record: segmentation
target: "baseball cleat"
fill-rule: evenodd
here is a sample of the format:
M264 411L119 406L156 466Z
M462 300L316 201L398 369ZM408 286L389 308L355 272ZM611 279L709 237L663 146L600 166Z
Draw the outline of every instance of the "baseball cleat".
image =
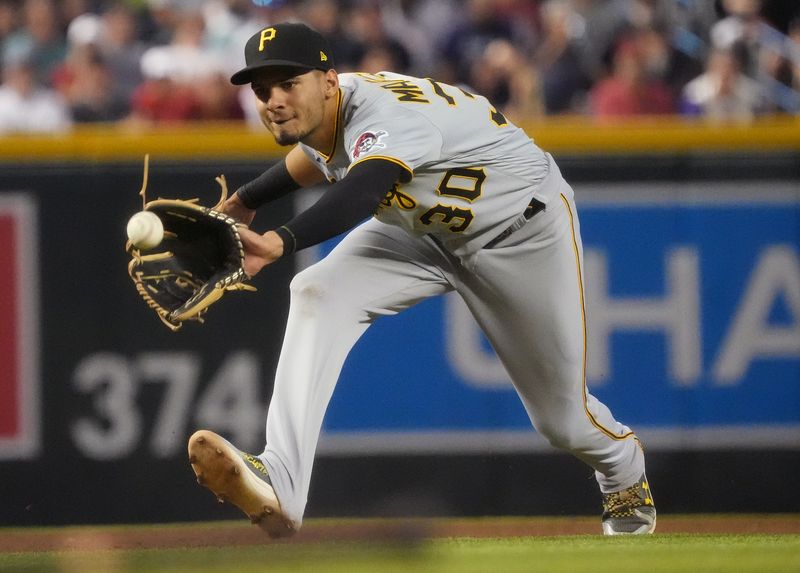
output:
M656 525L656 511L652 494L645 474L643 474L637 483L630 487L618 492L603 494L603 504L602 525L604 535L625 535L650 534L654 532Z
M289 520L284 515L274 490L266 468L258 458L239 450L222 437L208 430L199 430L190 437L188 444L189 460L199 484L211 490L219 503L228 502L236 506L245 513L253 524L256 524L271 537L289 537L297 531Z

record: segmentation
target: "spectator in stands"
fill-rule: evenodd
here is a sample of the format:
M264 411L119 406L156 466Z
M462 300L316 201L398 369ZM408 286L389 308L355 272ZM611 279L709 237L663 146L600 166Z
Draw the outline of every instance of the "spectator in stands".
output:
M204 43L204 20L200 12L192 11L176 12L174 27L170 42L166 45L154 46L147 49L142 56L142 66L149 59L171 62L170 76L174 81L188 83L194 81L204 76L220 73L225 69L223 63L217 54L205 48Z
M762 23L760 14L761 0L722 0L722 7L727 15L712 25L710 32L712 47L724 50L731 50L736 45L742 46L744 50L742 63L742 71L754 73L757 65L756 54L758 47L758 40Z
M2 54L6 39L16 30L18 17L16 7L14 0L0 0L0 57Z
M621 40L643 30L655 28L667 28L669 24L669 7L674 0L590 0L579 3L584 6L581 12L586 25L585 40L582 44L582 56L584 72L593 83L605 77L613 64L613 57L617 46Z
M75 44L71 49L66 62L62 69L68 79L60 88L68 104L72 118L77 123L118 121L128 116L130 110L129 101L121 97L113 87L115 80L96 45L92 43Z
M218 54L206 48L204 44L204 20L200 12L192 10L175 12L175 27L173 37L168 45L151 47L142 56L142 69L147 79L133 96L134 117L154 121L220 120L242 119L243 113L237 98L237 89L231 85L227 76L225 64Z
M739 61L741 73L764 83L773 103L777 104L780 97L776 92L777 84L786 79L780 77L784 70L784 63L781 52L775 44L783 42L783 35L763 18L761 0L723 0L722 4L727 16L713 25L710 32L713 48L732 51Z
M74 78L71 63L71 57L75 49L96 42L99 35L101 25L99 17L94 14L88 13L75 18L69 23L66 33L68 47L65 59L56 66L51 75L51 86L64 95Z
M98 40L98 47L113 79L114 97L130 103L134 92L144 79L139 65L147 46L138 38L138 23L135 11L123 1L115 1L108 5L102 14L102 27L100 36Z
M243 18L234 8L234 2L227 0L204 0L199 9L204 21L205 33L205 44L210 50L222 54L228 53L230 49L230 40L235 31L243 24Z
M61 29L56 7L52 0L25 0L22 10L22 27L11 34L5 40L3 50L4 54L18 54L23 52L27 53L28 62L33 68L37 83L47 86L51 85L51 75L54 69L63 62L66 55L67 48Z
M57 14L60 28L66 28L74 19L91 12L95 7L102 4L105 0L60 0L56 3L58 10Z
M391 50L385 46L378 45L367 48L354 68L360 72L371 73L378 73L382 71L392 71L401 69L402 63L397 56L397 52Z
M304 22L321 33L329 43L332 51L336 56L337 70L342 71L350 71L359 68L359 63L364 56L364 47L351 36L349 32L342 25L339 3L334 0L306 0L300 4L300 14ZM236 48L241 51L240 45Z
M449 83L469 83L474 62L480 59L491 41L498 39L514 42L514 30L512 24L495 10L495 2L491 0L466 0L464 10L467 19L454 28L442 47L443 65L440 69L441 76L437 79Z
M485 96L514 121L519 121L527 117L537 117L543 115L544 107L541 95L538 73L521 51L508 41L498 39L489 43L480 59L475 62L469 82L471 88Z
M681 0L670 3L669 10L666 21L671 31L671 42L683 55L701 62L705 56L709 42L709 36L711 27L718 19L717 11L715 6L716 2L711 2L707 0Z
M3 58L3 82L0 86L0 134L13 132L44 133L57 133L69 130L71 126L71 120L66 103L58 93L38 83L33 54L24 51L12 52Z
M99 40L102 34L103 24L99 15L87 12L71 20L67 29L68 51L66 59L54 71L52 75L53 86L67 101L74 122L104 122L118 120L128 115L128 102L118 96L113 88L114 78L108 69L98 49Z
M542 38L535 52L534 59L541 78L541 89L545 111L549 114L576 112L583 108L585 99L590 83L583 70L580 53L585 31L585 23L582 17L575 9L572 0L549 0L541 5L541 22Z
M443 41L462 18L462 0L386 0L382 5L382 15L385 27L391 30L402 30L402 34L396 38L407 50L411 59L412 74L421 77L432 76L444 81L445 77L439 72L441 47ZM338 54L334 45L332 50Z
M145 80L135 91L132 98L130 120L134 123L152 124L169 123L178 123L199 119L201 115L201 106L191 84L175 80L175 66L173 61L166 52L152 52L149 57L142 59L142 70Z
M244 113L238 95L238 90L230 83L228 74L216 73L201 78L194 85L194 93L199 106L199 120L216 121L240 120L244 118Z
M650 80L654 80L662 83L670 89L673 99L677 100L685 84L704 71L703 61L691 58L674 47L670 42L669 31L655 28L646 28L639 31L637 37L637 42L642 54L643 64L646 77Z
M391 71L402 73L408 72L411 64L410 56L402 44L393 37L383 24L380 5L373 0L359 0L352 7L347 18L346 30L359 45L361 52L358 64L370 50L379 53L383 52L387 54L387 62L394 65Z
M715 49L711 53L704 73L687 84L683 92L680 108L682 113L688 115L700 115L715 120L734 120L743 121L750 120L763 110L765 104L762 90L758 83L741 72L740 63L731 50Z
M169 44L172 38L177 16L177 8L172 0L144 0L146 8L143 13L143 41L150 46L157 46Z
M648 77L641 42L641 35L636 35L621 41L614 53L612 72L610 76L594 85L590 94L592 114L600 117L648 115L657 114L667 114L675 112L674 99L670 90L662 81Z

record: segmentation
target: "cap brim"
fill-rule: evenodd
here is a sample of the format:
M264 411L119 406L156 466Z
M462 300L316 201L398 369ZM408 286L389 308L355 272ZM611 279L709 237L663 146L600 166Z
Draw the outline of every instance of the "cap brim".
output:
M304 70L312 70L317 68L296 62L287 60L272 60L265 62L260 62L251 66L246 67L232 75L230 79L231 83L235 85L242 85L251 83L253 74L257 71L265 68L278 67L294 68Z

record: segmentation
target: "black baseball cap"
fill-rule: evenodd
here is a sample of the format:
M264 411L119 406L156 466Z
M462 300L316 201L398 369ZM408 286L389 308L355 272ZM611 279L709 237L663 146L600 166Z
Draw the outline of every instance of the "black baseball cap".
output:
M231 76L231 82L236 85L243 85L251 82L255 71L266 67L277 66L291 67L309 70L317 69L325 71L333 68L333 57L329 44L320 33L301 23L279 23L262 29L249 39L244 48L246 67Z

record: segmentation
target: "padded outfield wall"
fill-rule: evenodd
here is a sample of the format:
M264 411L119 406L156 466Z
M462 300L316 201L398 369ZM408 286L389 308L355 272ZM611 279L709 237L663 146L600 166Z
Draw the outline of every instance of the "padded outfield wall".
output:
M281 152L266 136L229 125L141 133L101 128L60 137L7 137L0 140L0 291L0 490L6 492L0 525L136 521L164 521L235 517L232 508L218 508L206 491L196 485L185 458L185 439L197 426L214 428L244 447L259 448L288 299L287 286L295 270L323 256L335 241L280 262L257 276L258 293L232 293L210 311L206 324L169 333L138 298L127 276L123 229L128 216L141 206L141 157L150 152L149 195L200 197L210 205L219 196L214 176L224 173L233 189L274 162ZM800 467L800 122L790 119L733 127L653 121L606 125L566 119L526 126L538 143L555 155L576 191L584 242L589 312L588 381L591 390L640 435L649 450L650 476L662 511L800 511L799 500L775 493L789 490ZM587 468L552 449L532 431L500 364L457 297L427 301L399 316L379 320L365 335L349 359L327 415L309 507L309 515L368 515L585 514L597 511L598 499ZM257 218L255 226L266 230L315 199L313 190L279 202Z

